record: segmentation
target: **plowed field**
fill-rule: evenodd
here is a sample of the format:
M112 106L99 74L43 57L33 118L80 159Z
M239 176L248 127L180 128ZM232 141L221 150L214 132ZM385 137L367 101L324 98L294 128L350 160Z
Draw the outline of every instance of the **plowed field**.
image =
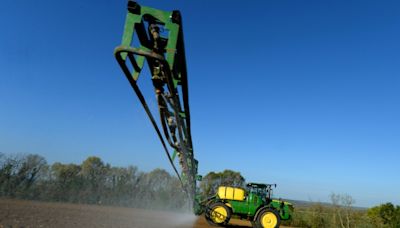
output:
M104 206L71 204L65 203L50 203L18 200L0 199L0 227L25 227L72 227L76 228L83 227L87 228L92 227L113 227L148 228L158 227L167 228L171 227L184 228L203 228L210 227L202 216L198 217L189 214L185 214L162 211L157 211L129 208ZM231 227L250 227L250 223L233 219Z

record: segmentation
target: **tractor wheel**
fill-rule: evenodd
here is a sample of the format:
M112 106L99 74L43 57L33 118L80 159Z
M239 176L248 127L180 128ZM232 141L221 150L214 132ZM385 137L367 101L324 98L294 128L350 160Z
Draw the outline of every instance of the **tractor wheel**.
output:
M206 220L210 225L217 226L224 226L228 224L231 217L231 210L225 204L220 202L216 202L209 205L206 210L205 215Z
M274 210L269 208L265 208L267 209L262 209L262 211L260 211L256 219L255 223L255 227L258 228L277 228L279 227L281 222L279 214Z

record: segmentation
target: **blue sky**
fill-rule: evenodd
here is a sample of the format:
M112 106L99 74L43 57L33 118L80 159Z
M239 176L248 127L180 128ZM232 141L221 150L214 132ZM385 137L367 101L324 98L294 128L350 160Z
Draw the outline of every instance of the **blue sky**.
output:
M400 3L396 1L256 1L249 3L241 1L144 1L140 4L167 10L180 9L183 16L187 62L189 74L190 98L195 155L199 161L201 174L228 169L239 170L247 180L279 184L275 194L287 198L320 201L327 201L331 192L351 194L359 206L368 206L389 201L400 204L399 158L400 146L400 63ZM112 1L16 1L6 0L0 9L0 105L0 151L7 153L39 153L51 163L57 161L79 163L90 155L96 155L115 166L133 164L146 171L158 167L171 169L148 119L113 57L113 48L120 44L126 12L126 0ZM143 75L140 82L149 98L152 99L149 75ZM155 108L154 100L150 105Z

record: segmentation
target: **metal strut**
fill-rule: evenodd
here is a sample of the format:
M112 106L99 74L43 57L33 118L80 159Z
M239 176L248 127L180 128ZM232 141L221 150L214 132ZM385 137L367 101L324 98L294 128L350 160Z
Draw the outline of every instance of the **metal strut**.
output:
M188 100L188 85L181 16L179 11L168 12L141 6L133 1L129 1L124 33L121 45L116 48L114 52L117 61L143 106L161 142L167 156L185 191L188 195L191 202L194 202L196 190L196 179L198 166L198 162L194 158L191 134L189 105ZM144 63L146 61L152 75L151 79L154 87L158 105L161 127L164 134L161 133L160 128L149 108L144 97L137 84ZM181 170L181 175L174 163L175 157L178 157ZM140 47L132 47L133 42L136 38L140 42ZM167 144L174 150L174 154L170 154Z

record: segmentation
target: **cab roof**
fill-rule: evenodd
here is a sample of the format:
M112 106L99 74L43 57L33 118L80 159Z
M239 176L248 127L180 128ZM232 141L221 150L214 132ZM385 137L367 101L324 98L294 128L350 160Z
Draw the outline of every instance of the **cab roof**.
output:
M274 186L276 187L276 184L271 184L255 183L247 183L246 186L249 187L255 187L264 188Z

